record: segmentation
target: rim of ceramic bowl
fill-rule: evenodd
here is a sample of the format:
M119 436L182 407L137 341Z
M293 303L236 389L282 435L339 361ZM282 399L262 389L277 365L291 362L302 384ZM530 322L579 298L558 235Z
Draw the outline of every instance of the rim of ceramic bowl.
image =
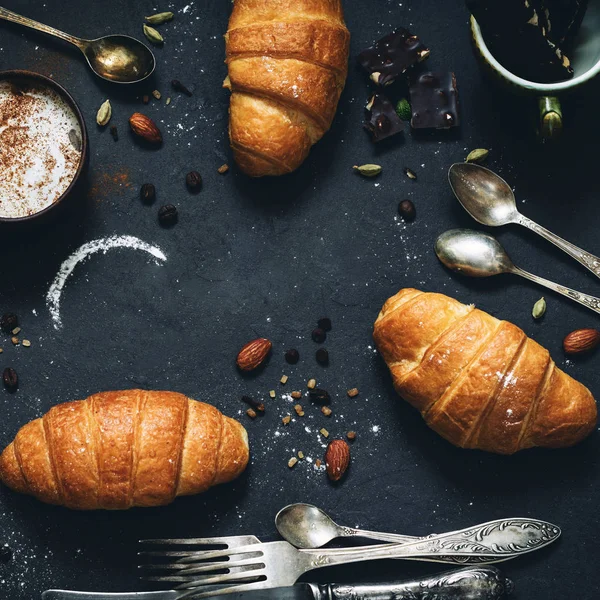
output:
M65 88L52 79L42 74L31 71L18 69L0 71L0 81L15 79L29 79L50 88L57 93L68 105L76 117L80 127L82 142L80 161L76 171L69 185L63 193L51 204L42 210L23 217L4 217L0 216L0 224L5 223L13 223L11 224L30 222L46 215L50 212L58 207L69 195L77 183L84 169L85 165L88 148L88 139L87 132L83 115L79 107L73 98Z
M568 90L588 81L600 73L600 61L584 73L578 76L568 80L554 83L541 83L528 80L515 75L499 63L492 54L486 44L481 31L480 27L475 18L471 15L471 26L474 37L477 44L484 57L496 71L513 84L517 86L542 95L551 95L555 93Z

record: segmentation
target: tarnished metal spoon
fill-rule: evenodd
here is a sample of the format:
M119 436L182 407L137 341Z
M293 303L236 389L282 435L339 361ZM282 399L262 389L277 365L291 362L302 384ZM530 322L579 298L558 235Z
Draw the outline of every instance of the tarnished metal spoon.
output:
M124 35L111 35L93 40L81 39L0 7L0 18L38 30L70 42L79 48L84 55L89 65L96 75L108 81L119 83L137 83L147 78L153 73L156 63L154 55L148 47L134 38Z
M298 548L307 548L311 549L318 548L337 538L348 537L363 537L382 541L399 543L406 542L413 542L419 538L395 534L366 531L338 525L321 509L310 504L299 503L286 506L280 510L275 519L276 528L284 539Z
M579 262L600 278L600 259L556 235L523 215L518 211L514 194L507 182L491 170L473 163L456 163L450 167L448 176L452 190L463 207L475 220L484 225L491 226L500 226L508 224L518 224L524 226L545 238Z
M514 265L502 245L492 236L481 232L464 229L453 229L445 232L438 237L435 244L435 251L439 259L445 266L454 271L472 277L486 277L504 273L516 274L550 289L575 301L600 314L600 299L565 287L530 273Z

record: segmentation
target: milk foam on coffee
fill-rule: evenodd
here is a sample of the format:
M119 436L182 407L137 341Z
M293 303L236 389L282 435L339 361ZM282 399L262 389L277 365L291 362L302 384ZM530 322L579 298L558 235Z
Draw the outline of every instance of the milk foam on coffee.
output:
M66 190L74 178L81 160L81 128L74 112L54 90L31 83L0 81L0 217L9 218L23 217L37 213L54 203Z

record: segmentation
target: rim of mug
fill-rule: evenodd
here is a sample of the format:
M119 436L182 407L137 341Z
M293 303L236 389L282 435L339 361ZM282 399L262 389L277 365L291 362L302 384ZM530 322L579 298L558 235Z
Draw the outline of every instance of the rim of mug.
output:
M593 66L584 73L568 80L554 83L543 83L531 81L517 76L500 64L491 53L484 40L480 27L475 18L471 15L471 27L477 45L489 64L506 79L515 85L519 87L539 93L552 95L554 93L568 90L588 81L600 73L600 60Z

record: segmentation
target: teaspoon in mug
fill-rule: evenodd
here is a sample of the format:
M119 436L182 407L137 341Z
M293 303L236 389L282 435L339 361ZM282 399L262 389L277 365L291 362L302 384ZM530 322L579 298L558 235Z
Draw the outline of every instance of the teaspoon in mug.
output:
M154 55L148 47L134 38L124 35L111 35L93 40L88 40L76 37L8 10L0 6L0 19L11 21L54 36L67 41L78 47L84 55L89 65L96 75L108 81L119 83L137 83L147 78L153 73L156 63Z
M486 277L504 273L516 274L565 296L600 314L600 299L563 286L530 273L514 265L502 245L492 236L481 232L464 229L453 229L445 232L438 237L435 244L435 251L439 259L445 266L454 271L472 277Z
M514 194L507 182L491 170L473 163L456 163L450 167L448 175L451 188L464 209L479 223L489 226L500 226L508 224L518 224L524 226L545 238L579 262L600 278L600 259L556 235L523 215L518 211Z

